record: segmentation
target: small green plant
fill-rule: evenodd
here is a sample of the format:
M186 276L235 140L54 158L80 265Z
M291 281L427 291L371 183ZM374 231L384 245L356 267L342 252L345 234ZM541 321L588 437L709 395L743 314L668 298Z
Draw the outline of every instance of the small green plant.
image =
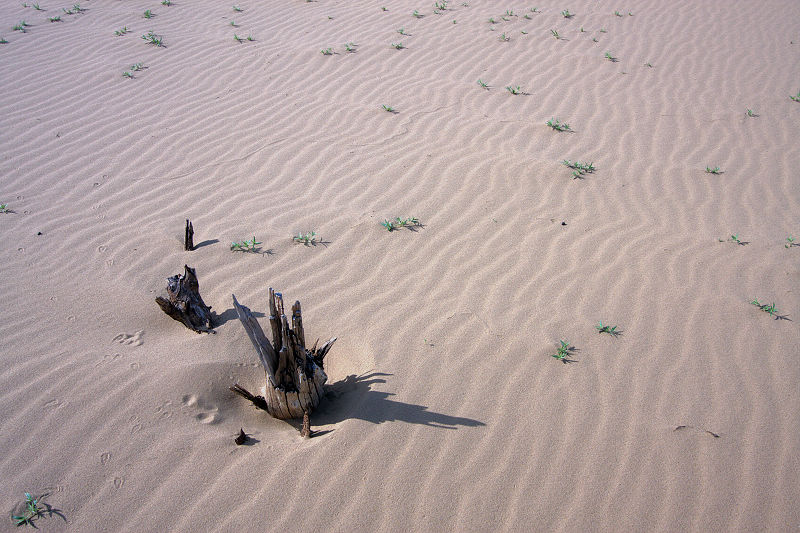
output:
M43 10L38 3L34 3L36 4L32 4L32 6L35 10L39 11L43 11Z
M162 0L161 5L163 5L167 7L170 7L172 4L171 0Z
M1 203L3 204L0 204L0 213L10 213L11 211L5 203Z
M510 40L510 37L508 36L504 33L503 33L499 36L499 40L502 42L506 42Z
M14 26L13 26L12 30L15 31L19 31L23 33L25 33L25 27L29 25L25 21L21 21L20 23Z
M131 72L127 71L122 72L122 76L126 78L133 79L134 77L134 76Z
M783 246L788 249L799 244L795 243L795 238L791 236L790 236L786 238L787 243Z
M6 43L10 42L3 37L0 37L0 44L8 44Z
M541 11L540 11L535 7L534 7L530 9L531 12L536 13L541 13Z
M230 24L233 27L238 27L238 26L233 19L232 21L231 19Z
M790 99L796 102L800 102L800 92L799 90L796 96L790 96Z
M760 308L761 310L770 314L771 317L778 313L774 302L769 305L765 304L761 304L757 299L750 302L751 304L756 306Z
M574 350L567 341L559 340L559 345L555 354L551 354L551 356L564 363L572 362L568 358Z
M653 68L652 64L649 62L647 62L643 65L649 68Z
M580 27L580 32L582 33L586 32L585 31L583 27Z
M61 21L61 17L59 16L48 17L49 22L53 23L55 22L59 22Z
M411 229L420 226L419 220L414 217L403 218L397 217L393 220L385 220L380 224L383 226L390 232L404 227Z
M386 112L394 114L396 111L393 107L386 105L382 105L382 107Z
M443 11L447 9L447 2L443 0L444 1L438 1L434 3L435 10L436 9L441 10Z
M312 245L317 242L316 238L318 233L312 231L304 234L300 233L293 237L293 242L298 243L302 243L305 245Z
M81 4L74 4L71 10L77 13L81 13L86 10L79 5Z
M39 508L37 499L34 499L30 493L26 492L24 505L25 509L24 513L20 515L12 515L12 520L15 520L17 526L24 525L29 525L34 526L33 521L34 520L44 515L43 510Z
M399 50L403 49L405 48L401 41L400 43L391 43L391 46L396 49Z
M405 32L404 28L401 28L397 30L397 34L398 33L401 35L408 36L409 34Z
M325 48L327 49L323 49L320 51L322 55L327 55L325 56L332 55L333 55L333 51L332 48Z
M598 39L596 38L592 38L592 41L595 43L599 42L598 41Z
M420 13L416 10L413 11L412 16L416 18L420 18L424 17L424 15Z
M253 35L248 35L246 39L246 40L250 42L254 42L255 41L254 37L251 36Z
M491 24L496 24L499 22L494 19L494 18L487 19L489 20L487 21Z
M62 10L65 14L70 15L74 14L72 10L71 9L69 10L65 8L62 8Z
M154 16L150 9L144 11L143 16L144 18L149 19L153 17Z
M523 18L527 20L532 20L532 16L531 18L530 15L526 13L527 14L523 15Z
M601 320L598 325L594 327L598 330L599 334L606 333L612 336L612 337L616 337L620 335L620 331L617 331L617 326L603 325Z
M563 160L562 163L564 165L575 170L581 174L594 172L595 168L592 162L588 163L583 163L579 161L573 162L569 160Z
M748 244L745 242L740 240L740 239L737 234L732 234L728 240L730 242L732 242L738 245L743 245ZM722 239L719 240L722 242Z
M518 95L522 93L520 86L506 86L505 89L513 95Z
M144 64L140 62L132 65L131 64L130 70L136 72L136 71L140 71L144 69Z
M605 58L612 62L616 62L619 60L615 57L614 57L611 53L607 51L604 55Z
M550 31L553 37L557 40L558 40L561 38L557 30L551 29Z
M350 42L344 44L345 50L350 53L352 53L356 51L356 47L355 43Z
M600 33L607 33L607 30L604 28L602 28L598 31L600 31Z
M546 122L546 125L550 127L554 130L561 132L570 130L569 124L565 123L560 123L560 121L552 118Z
M123 29L117 30L113 33L117 36L121 36L124 35L130 31L125 27L121 28Z
M480 79L478 79L477 82L482 88L489 90L489 85Z
M387 9L384 5L384 7L381 7L381 10L384 12L388 11L388 7Z
M708 166L707 166L705 170L706 173L715 174L713 175L718 175L722 173L719 166L718 166L712 168Z
M623 15L618 11L614 11L614 15L618 17L623 17Z
M564 10L560 12L563 17L568 19L573 17L574 15L572 12L571 14L569 10Z
M250 240L244 240L240 242L232 242L230 247L231 251L244 251L242 252L250 251L255 252L257 245L261 244L261 242L256 241L255 236Z
M240 7L235 5L233 7L233 11L236 12L241 12L244 10Z
M142 39L148 43L158 47L163 47L163 37L156 34L152 31L150 31L147 33L142 35Z
M513 16L517 16L514 12L513 10L506 10L505 12L505 16L509 16L509 17Z
M236 42L241 43L245 40L244 38L240 37L236 34L235 35L234 33L233 38ZM323 52L324 54L324 51Z
M746 115L749 117L756 117L758 116L753 110L748 108L747 110L746 108Z

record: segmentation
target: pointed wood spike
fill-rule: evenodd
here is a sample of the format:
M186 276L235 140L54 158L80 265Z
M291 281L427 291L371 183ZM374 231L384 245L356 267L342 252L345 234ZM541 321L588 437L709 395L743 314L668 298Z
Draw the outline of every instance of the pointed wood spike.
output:
M186 219L185 236L184 249L187 251L191 251L194 249L193 238L194 233L192 224L189 219Z
M269 310L270 314L269 318L271 327L273 347L276 353L280 352L282 345L280 329L280 321L275 302L275 291L270 287L269 290Z

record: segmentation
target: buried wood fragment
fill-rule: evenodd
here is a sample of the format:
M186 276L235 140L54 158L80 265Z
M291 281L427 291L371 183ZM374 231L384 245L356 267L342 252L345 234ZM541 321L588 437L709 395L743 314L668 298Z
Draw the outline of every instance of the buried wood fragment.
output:
M159 296L155 299L157 303L165 313L194 331L198 333L204 332L213 334L211 307L204 303L199 293L199 285L195 270L186 264L184 274L179 274L167 278L167 298Z

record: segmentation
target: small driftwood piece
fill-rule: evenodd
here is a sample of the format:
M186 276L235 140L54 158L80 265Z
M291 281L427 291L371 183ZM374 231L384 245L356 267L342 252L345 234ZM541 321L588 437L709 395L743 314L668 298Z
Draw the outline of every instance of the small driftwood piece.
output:
M337 338L333 338L318 349L315 344L311 351L305 347L305 338L299 301L292 308L291 328L284 311L282 295L269 288L269 317L272 335L272 343L268 340L263 330L248 308L241 305L233 294L233 304L238 316L257 352L265 371L266 381L262 396L254 395L236 383L229 389L250 401L257 407L266 411L275 418L284 419L307 417L319 404L324 394L323 386L327 379L323 366L324 358Z
M186 219L185 235L184 246L185 251L191 251L194 249L193 238L194 232L192 224L189 219Z
M185 264L185 272L168 278L167 293L167 298L157 297L156 302L166 314L198 333L204 332L214 333L212 326L211 307L204 303L199 293L199 285L195 270Z

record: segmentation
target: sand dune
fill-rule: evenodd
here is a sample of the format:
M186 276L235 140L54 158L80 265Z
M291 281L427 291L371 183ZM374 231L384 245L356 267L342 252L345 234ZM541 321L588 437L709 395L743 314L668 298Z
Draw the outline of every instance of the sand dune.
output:
M0 384L2 506L10 510L30 491L62 513L35 521L46 531L596 531L791 531L800 526L800 444L798 246L785 247L787 236L800 237L799 104L788 97L800 92L800 5L795 2L590 2L538 5L451 2L438 15L430 4L311 1L238 3L241 13L215 2L81 2L82 12L41 0L41 11L8 1L0 12L0 58L5 80L0 106L0 200L11 211L0 214L2 337ZM294 426L254 409L227 389L234 381L258 390L264 375L232 307L231 294L263 316L269 286L302 301L307 336L339 339L327 359L328 395L311 419L320 436L303 441ZM197 269L202 297L217 313L216 335L196 335L162 313L153 300L185 263ZM423 227L386 232L383 219L417 216ZM194 221L196 250L184 253L181 238L185 218ZM597 170L574 180L564 160L592 162ZM230 252L229 243L256 236L259 253ZM574 348L569 365L551 358L562 339ZM294 243L290 236L311 231L319 235L315 247ZM623 331L617 338L596 332L599 320ZM150 30L163 37L164 48L148 44L140 37ZM549 118L567 122L571 131L557 132L544 125ZM776 303L779 320L749 302ZM252 437L245 447L232 442L241 427Z

